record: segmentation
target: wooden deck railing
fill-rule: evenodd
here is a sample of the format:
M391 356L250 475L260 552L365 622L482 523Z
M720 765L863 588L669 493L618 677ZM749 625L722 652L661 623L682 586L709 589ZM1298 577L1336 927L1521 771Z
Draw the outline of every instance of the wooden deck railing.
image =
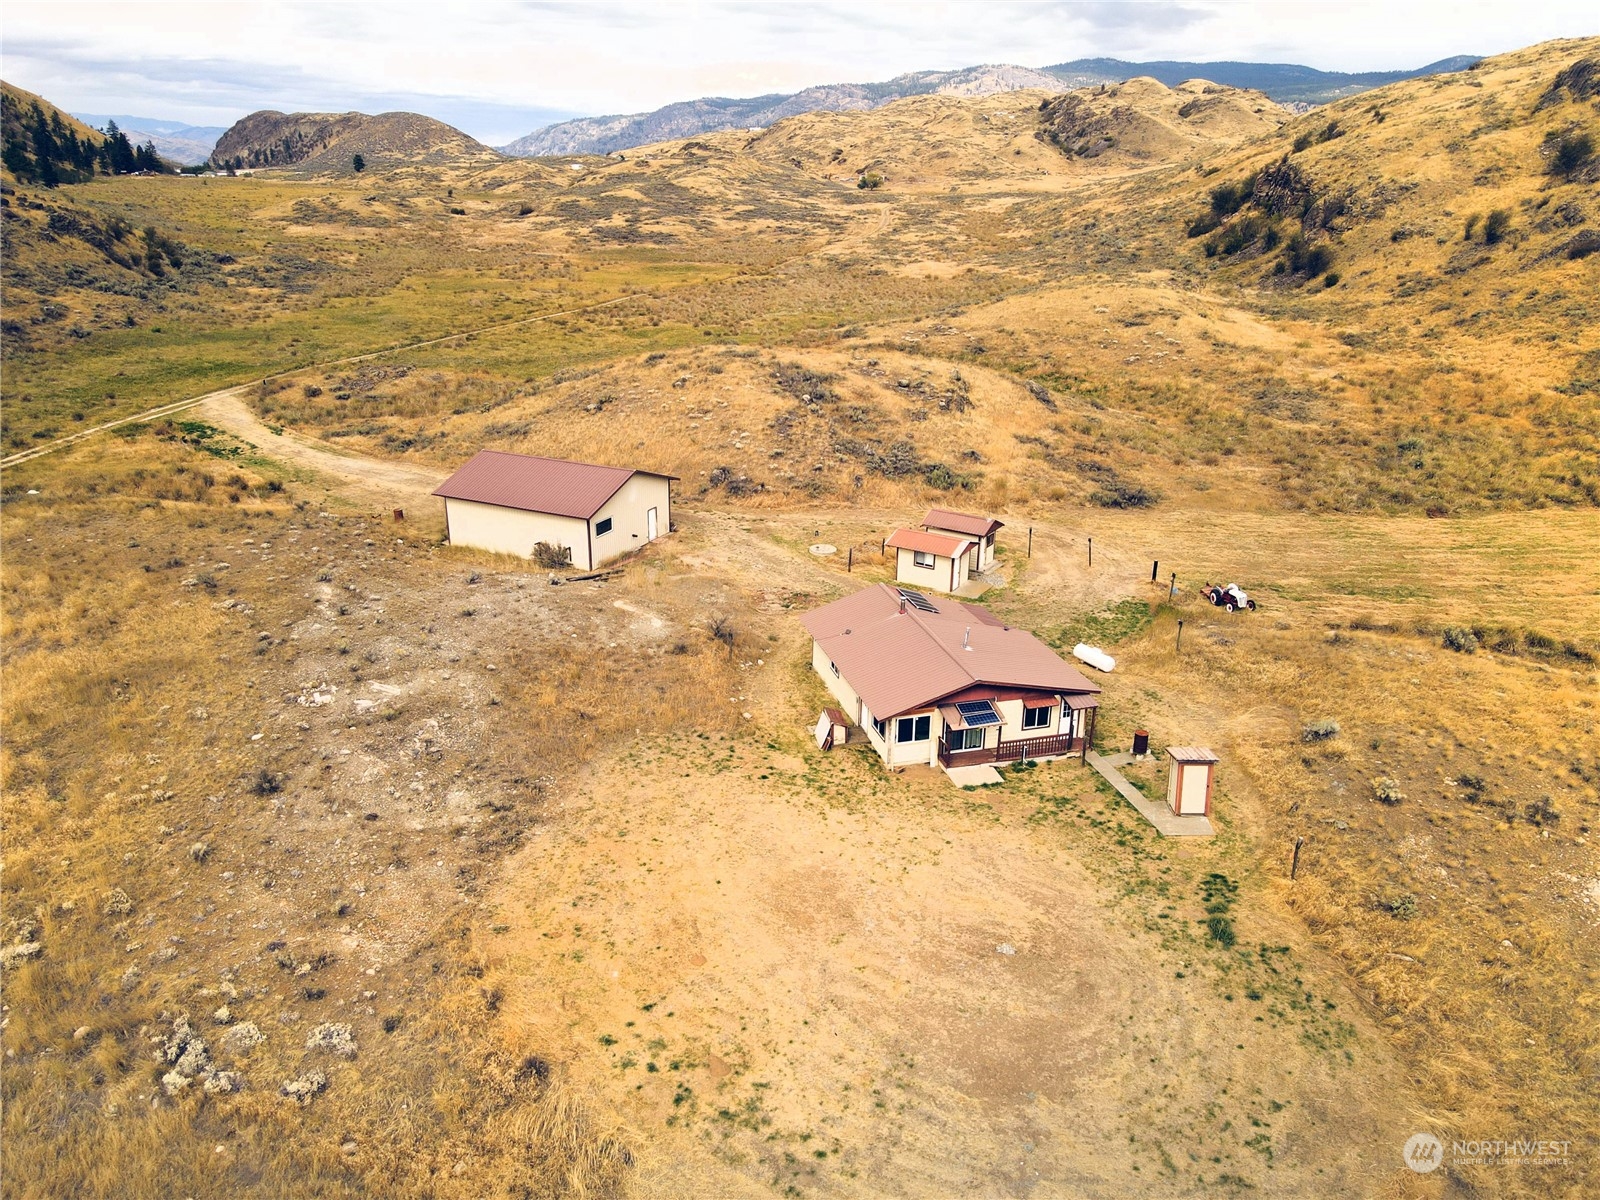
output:
M1051 735L1007 741L1002 738L997 746L965 750L951 750L945 738L941 737L938 744L938 760L944 765L975 765L1043 758L1058 757L1080 752L1084 747L1084 738L1067 735Z

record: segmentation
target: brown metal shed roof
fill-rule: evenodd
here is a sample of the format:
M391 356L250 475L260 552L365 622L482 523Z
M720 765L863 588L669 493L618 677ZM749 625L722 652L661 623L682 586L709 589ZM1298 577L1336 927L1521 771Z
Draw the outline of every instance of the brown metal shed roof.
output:
M438 487L433 495L587 520L594 515L634 475L656 473L483 449Z
M932 507L927 513L922 524L924 528L949 531L975 537L983 537L1003 527L1003 522L996 519Z
M1167 752L1176 762L1185 763L1215 763L1220 762L1220 757L1207 747L1201 747L1169 746Z
M801 621L877 719L884 719L933 704L979 683L1056 693L1095 694L1101 690L1030 633L1004 625L982 608L929 597L934 613L906 603L902 613L900 591L881 583L806 614Z
M962 538L936 533L902 528L896 530L887 540L887 546L929 553L948 558L958 557L973 541L969 538Z

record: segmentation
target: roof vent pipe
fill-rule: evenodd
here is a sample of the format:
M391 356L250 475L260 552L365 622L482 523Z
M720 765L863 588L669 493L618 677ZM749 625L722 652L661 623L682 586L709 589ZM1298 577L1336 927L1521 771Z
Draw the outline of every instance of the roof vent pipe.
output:
M964 634L963 649L969 651L973 648L970 645L970 626L967 626Z
M902 595L899 602L898 611L898 615L905 615L907 607L907 602L904 596Z

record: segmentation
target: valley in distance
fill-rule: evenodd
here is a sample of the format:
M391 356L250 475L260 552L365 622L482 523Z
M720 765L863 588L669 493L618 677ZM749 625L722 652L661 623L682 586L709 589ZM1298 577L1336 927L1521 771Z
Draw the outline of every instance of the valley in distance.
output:
M1193 78L925 95L594 153L516 159L419 114L252 114L221 136L206 171L182 176L25 91L4 88L3 686L0 1195L8 1197L1377 1197L1585 1197L1600 1189L1600 736L1600 38L1547 42L1292 111L1260 92Z

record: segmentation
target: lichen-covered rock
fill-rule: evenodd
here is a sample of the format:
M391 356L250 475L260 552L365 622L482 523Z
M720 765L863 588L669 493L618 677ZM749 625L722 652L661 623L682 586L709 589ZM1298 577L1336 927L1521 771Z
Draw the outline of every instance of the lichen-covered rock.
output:
M228 1005L224 1004L216 1010L212 1015L214 1022L219 1025L228 1025L232 1020L232 1015Z
M202 1085L205 1092L209 1094L230 1094L239 1090L243 1084L243 1077L239 1073L230 1071L211 1071L206 1073Z
M309 1071L291 1080L284 1081L281 1089L283 1094L292 1098L302 1104L309 1103L312 1098L326 1089L328 1080L322 1071Z
M102 910L106 916L126 916L132 913L133 905L130 898L122 888L114 888L106 894L103 901Z
M42 943L35 941L28 941L19 943L0 949L0 970L8 969L17 963L38 957L42 950Z
M264 1035L255 1023L246 1021L231 1026L222 1037L222 1046L224 1050L233 1055L247 1054L266 1040Z
M325 1049L341 1057L354 1058L358 1052L351 1025L344 1023L325 1022L315 1027L308 1036L306 1043L306 1050Z
M162 1086L166 1095L171 1096L177 1095L189 1086L191 1081L189 1077L175 1070L165 1074L162 1078Z

